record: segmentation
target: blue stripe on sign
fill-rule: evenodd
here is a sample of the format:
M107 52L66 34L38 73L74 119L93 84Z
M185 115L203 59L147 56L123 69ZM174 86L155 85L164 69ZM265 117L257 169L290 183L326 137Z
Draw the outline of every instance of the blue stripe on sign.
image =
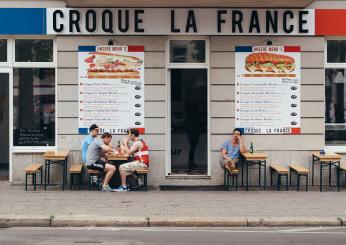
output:
M78 51L81 52L95 52L96 50L96 46L78 46Z
M252 46L236 46L235 48L235 52L252 52Z
M31 34L35 35L42 34L46 34L46 8L0 8L0 34Z
M79 134L84 134L84 135L88 134L88 128L79 128Z

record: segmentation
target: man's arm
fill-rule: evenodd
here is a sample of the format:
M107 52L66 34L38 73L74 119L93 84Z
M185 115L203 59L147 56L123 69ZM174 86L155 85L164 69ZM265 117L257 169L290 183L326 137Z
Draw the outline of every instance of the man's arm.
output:
M131 155L135 153L136 151L140 150L143 146L142 142L138 141L136 142L135 142L129 150L128 154Z
M223 158L224 159L228 161L232 160L227 156L227 152L225 148L221 148L221 154Z
M104 152L108 152L112 151L112 145L110 142L109 145L104 144L103 143L101 147Z
M242 154L246 152L246 148L243 142L243 141L242 137L238 137L239 141L240 149L240 153Z

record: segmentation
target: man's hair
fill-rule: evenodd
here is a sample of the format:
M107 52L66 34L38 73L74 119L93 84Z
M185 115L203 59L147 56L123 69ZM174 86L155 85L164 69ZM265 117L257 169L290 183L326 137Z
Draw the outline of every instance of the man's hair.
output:
M96 124L92 124L89 128L89 132L95 130L93 129L99 128Z
M129 131L129 133L135 135L133 136L138 137L139 136L139 132L138 129L134 128L131 128Z
M242 131L238 128L236 128L233 130L233 134L236 130L237 131L241 134L239 135L242 135Z
M101 137L102 139L107 138L112 138L112 135L110 133L106 132L104 133L103 133Z

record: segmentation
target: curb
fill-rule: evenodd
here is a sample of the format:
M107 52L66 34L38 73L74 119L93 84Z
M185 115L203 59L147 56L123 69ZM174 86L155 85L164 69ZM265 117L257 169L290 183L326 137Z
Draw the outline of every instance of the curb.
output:
M219 218L205 218L173 217L130 217L100 216L81 215L51 216L28 215L26 216L18 215L0 215L0 227L8 228L9 227L293 227L316 226L325 226L329 227L342 226L346 225L346 217L323 217L319 218L313 217L241 217Z

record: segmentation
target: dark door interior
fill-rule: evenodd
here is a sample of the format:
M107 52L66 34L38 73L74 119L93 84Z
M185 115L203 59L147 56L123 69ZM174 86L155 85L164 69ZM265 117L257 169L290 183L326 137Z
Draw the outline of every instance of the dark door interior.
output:
M0 180L8 180L9 174L9 73L0 73L0 147Z

